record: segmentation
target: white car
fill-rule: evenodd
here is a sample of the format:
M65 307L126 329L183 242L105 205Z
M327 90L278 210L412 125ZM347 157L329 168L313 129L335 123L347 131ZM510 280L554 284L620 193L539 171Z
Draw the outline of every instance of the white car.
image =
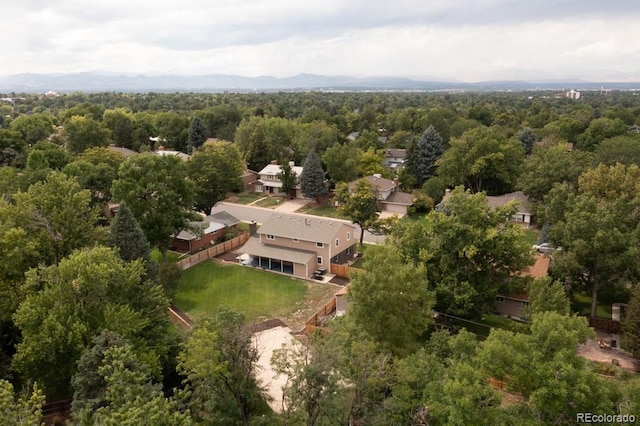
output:
M538 245L535 245L531 246L539 252L539 253L548 254L554 253L555 251L559 251L563 249L560 247L555 247L550 243L543 243Z

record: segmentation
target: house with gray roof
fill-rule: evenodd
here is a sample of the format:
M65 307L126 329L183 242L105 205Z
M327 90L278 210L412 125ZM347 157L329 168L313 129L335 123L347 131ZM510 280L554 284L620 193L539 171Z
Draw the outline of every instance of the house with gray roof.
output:
M282 165L280 165L274 160L258 172L259 178L254 183L254 192L275 195L284 195L282 191L282 183L280 179L280 175L282 172ZM303 170L303 166L296 166L294 162L288 162L292 170L295 174L297 183L294 190L294 197L297 198L305 198L304 197L300 189L299 180Z
M529 227L532 221L532 211L528 197L521 191L513 192L498 196L487 196L487 202L492 209L505 206L507 203L514 202L517 204L518 208L517 212L512 216L512 221L521 223Z
M250 265L303 278L312 277L317 270L323 271L330 270L330 263L343 263L352 258L357 238L355 234L356 228L351 224L331 218L296 214L274 213L257 231L239 251L243 253L244 263Z
M407 214L407 208L413 204L413 195L401 191L396 180L392 180L384 178L379 174L376 174L362 178L368 181L375 192L379 203L380 211L392 213L402 216ZM351 189L355 188L357 181L353 181L348 185Z
M223 211L205 217L200 221L191 222L191 229L186 229L179 232L172 240L171 247L177 251L191 253L193 253L212 245L225 236L225 234L231 230L238 231L238 225L241 221L228 213Z

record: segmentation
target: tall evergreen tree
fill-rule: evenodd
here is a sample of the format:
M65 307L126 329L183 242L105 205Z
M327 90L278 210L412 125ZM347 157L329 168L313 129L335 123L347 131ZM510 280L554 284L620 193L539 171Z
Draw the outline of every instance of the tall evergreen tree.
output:
M126 204L122 203L111 224L108 242L109 246L117 248L120 258L126 261L132 261L137 259L150 260L150 247L148 242L142 229Z
M519 140L523 147L525 154L527 155L531 153L533 146L537 138L536 135L530 127L526 127L520 131L517 135L517 139Z
M439 133L433 126L429 126L417 142L409 147L407 160L408 164L409 172L415 176L416 180L416 185L421 186L424 182L435 174L436 162L444 152L443 140Z
M307 156L303 167L304 167L300 177L301 190L305 197L314 198L327 194L327 189L325 185L325 172L323 169L320 161L314 150L312 148Z
M189 127L188 146L189 153L193 152L193 150L198 148L204 144L208 137L208 132L203 122L200 117L195 117L191 122Z

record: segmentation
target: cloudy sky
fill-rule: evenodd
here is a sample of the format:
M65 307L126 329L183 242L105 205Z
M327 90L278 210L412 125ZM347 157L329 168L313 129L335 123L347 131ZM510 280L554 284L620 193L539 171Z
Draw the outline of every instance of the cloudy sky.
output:
M396 76L454 81L576 79L610 81L640 81L640 0L250 0L9 0L2 5L2 36L0 40L0 75L28 72L42 73L92 71L139 73L270 75L284 77L304 73L359 76Z

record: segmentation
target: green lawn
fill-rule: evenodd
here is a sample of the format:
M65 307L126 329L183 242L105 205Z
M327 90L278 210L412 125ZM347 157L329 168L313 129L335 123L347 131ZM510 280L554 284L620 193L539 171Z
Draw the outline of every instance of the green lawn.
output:
M572 299L572 309L580 315L589 317L591 312L591 298L590 294L582 293L574 293ZM608 319L612 319L612 302L604 300L603 296L598 298L596 310L596 316L599 318Z
M529 229L524 229L525 233L525 240L531 245L538 244L539 242L540 234L540 230L533 228L527 228Z
M186 256L182 253L181 253L173 251L167 251L167 258L170 263L174 263ZM151 258L156 261L160 262L161 260L161 255L160 251L156 248L154 248L151 253Z
M224 265L214 262L206 262L184 271L180 280L177 293L174 299L174 303L194 319L214 312L218 306L225 305L245 315L247 321L254 321L261 317L272 318L285 315L297 309L298 302L304 299L307 294L307 286L304 282L285 276L270 273L238 265Z
M311 203L304 206L297 211L298 213L302 213L321 216L329 217L348 220L349 218L344 215L335 207L329 204L325 203L318 205L314 203Z
M246 193L233 194L228 197L225 201L233 203L242 204L248 204L257 200L264 197L264 194L260 194L249 192L244 192Z
M271 207L276 206L283 203L284 199L284 198L280 197L276 197L268 196L252 205L255 205L253 206L266 207Z

